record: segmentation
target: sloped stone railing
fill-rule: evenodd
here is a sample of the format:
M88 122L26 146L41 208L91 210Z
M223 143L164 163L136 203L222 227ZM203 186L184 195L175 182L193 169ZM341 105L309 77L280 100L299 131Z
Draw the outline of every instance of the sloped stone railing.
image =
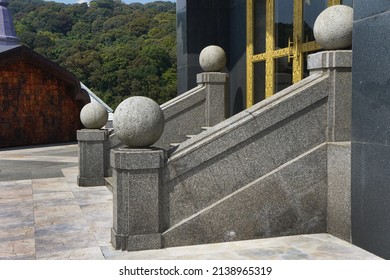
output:
M188 135L195 135L201 132L203 127L207 127L212 126L226 119L228 107L228 74L217 72L206 72L197 75L198 86L184 93L161 105L166 121L163 134L158 142L154 144L155 148L170 149L170 143L180 143L186 140ZM80 147L80 155L84 155L79 161L80 168L79 181L79 186L93 186L102 185L104 178L112 176L112 172L110 160L110 150L123 146L113 130L109 130L102 132L91 133L91 131L82 130L78 131ZM97 133L106 135L98 140L103 142L98 145L88 146L89 136L93 137ZM91 144L96 142L94 138L91 138ZM87 159L88 155L93 155L92 159ZM99 164L92 164L99 161Z
M310 55L308 67L312 71L309 77L242 112L213 126L179 145L169 158L163 153L157 151L159 160L146 169L140 159L123 167L121 160L114 163L118 183L114 192L114 213L113 244L118 250L137 250L286 235L332 231L333 235L349 240L348 225L344 228L338 226L341 220L349 221L350 209L331 203L343 195L348 201L348 184L329 178L335 164L340 161L330 147L332 143L350 142L351 74L351 51L330 51ZM148 226L152 231L143 231L141 224L135 224L125 215L139 211L154 217ZM141 191L145 182L157 186L152 197ZM342 160L348 161L348 144L341 154L345 156ZM133 207L127 199L144 202ZM134 185L128 183L127 175L134 176ZM142 151L129 151L141 158ZM145 156L149 157L150 150L145 150ZM122 189L121 178L127 190ZM329 210L329 204L337 209ZM348 177L347 171L342 177ZM144 178L137 174L146 174ZM132 190L135 186L138 191Z

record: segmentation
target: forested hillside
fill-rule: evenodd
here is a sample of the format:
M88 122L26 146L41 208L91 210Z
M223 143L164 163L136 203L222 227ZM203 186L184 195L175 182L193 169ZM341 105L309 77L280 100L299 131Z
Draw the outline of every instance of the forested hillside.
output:
M175 3L167 2L157 2L145 4L125 4L115 0L96 0L91 2L89 6L85 3L69 5L53 2L45 2L41 0L9 0L9 8L13 16L16 31L22 42L37 52L56 62L73 73L106 102L114 108L124 99L129 96L138 95L148 96L161 104L176 95L176 58Z

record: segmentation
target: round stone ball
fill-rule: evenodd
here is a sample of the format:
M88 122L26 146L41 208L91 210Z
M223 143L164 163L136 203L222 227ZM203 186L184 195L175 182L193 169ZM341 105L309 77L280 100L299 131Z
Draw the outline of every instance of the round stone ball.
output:
M82 109L80 113L80 119L82 123L86 128L91 129L99 129L103 127L107 123L108 119L108 113L106 109L101 105L98 103L87 103Z
M334 5L324 10L317 18L314 24L314 36L316 40L324 49L329 50L344 49L350 47L352 44L353 14L353 10L351 7L343 5Z
M213 45L212 45L203 49L200 54L199 58L199 62L202 69L206 72L219 72L225 67L226 63L226 56L225 52L221 47Z
M139 96L135 96L126 99L118 105L114 113L113 122L114 131L123 144L131 148L145 148L150 146L157 142L163 132L165 123L165 118L162 110L158 104L150 98Z

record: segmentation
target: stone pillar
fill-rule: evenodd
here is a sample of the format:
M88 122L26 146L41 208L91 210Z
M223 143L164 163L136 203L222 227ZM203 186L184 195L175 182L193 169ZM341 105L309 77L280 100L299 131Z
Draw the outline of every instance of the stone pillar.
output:
M308 68L310 74L323 73L330 75L331 83L329 98L328 129L328 141L332 142L347 141L351 141L351 114L352 92L352 50L335 50L333 51L325 51L309 55L308 60Z
M319 73L329 77L329 81L328 110L328 158L327 162L328 170L328 194L327 217L327 231L331 234L346 241L351 242L351 136L352 76L352 50L336 50L334 51L325 51L309 55L308 60L308 68L311 74Z
M150 147L161 137L165 123L164 115L159 105L149 98L136 96L128 98L119 104L114 114L113 126L118 137L126 147L112 150L110 156L110 161L113 168L113 225L111 237L114 248L131 251L161 248L161 213L160 208L162 177L162 169L166 161L166 155L164 150Z
M78 186L101 186L105 185L105 177L106 169L105 163L107 162L106 157L106 147L108 135L108 131L104 129L84 129L77 131L77 138L79 146L79 174L77 180Z
M353 49L353 81L352 124L352 243L385 259L390 259L390 131L390 74L389 67L390 63L388 35L390 31L390 1L383 0L379 1L354 0Z
M229 104L228 100L229 96L228 91L228 79L229 75L225 73L211 72L205 72L197 75L197 83L205 85L206 89L205 126L213 126L225 120L228 113Z
M108 136L109 134L107 129L100 129L107 123L108 117L108 113L104 107L97 103L87 103L82 109L80 113L80 120L87 129L77 131L77 139L79 143L79 173L77 181L79 186L100 186L105 185L105 178L107 170L106 149Z
M131 149L123 148L111 151L111 159L113 170L113 177L114 181L113 192L113 205L114 217L112 233L112 243L116 249L128 250L129 251L144 250L161 248L161 238L160 195L162 180L162 168L166 159L164 150L156 149Z
M203 49L199 56L199 64L205 72L197 75L197 83L205 85L206 89L205 106L205 126L213 126L226 119L229 113L229 97L227 84L229 75L221 72L225 66L227 60L225 51L220 46L212 45Z

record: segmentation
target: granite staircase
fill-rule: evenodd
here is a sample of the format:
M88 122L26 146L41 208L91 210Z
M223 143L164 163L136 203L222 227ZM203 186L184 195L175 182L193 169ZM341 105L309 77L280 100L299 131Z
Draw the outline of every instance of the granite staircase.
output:
M316 53L308 60L311 73L309 77L242 112L205 130L176 146L170 154L163 171L162 218L163 222L162 247L169 247L298 234L330 232L336 236L349 240L350 211L345 208L333 211L335 197L330 190L337 187L338 195L348 200L348 184L335 183L328 176L335 161L331 152L334 146L342 149L343 161L348 160L348 143L350 135L351 65L351 51L346 51ZM344 228L333 226L341 221L346 221Z
M157 144L162 149L128 150L112 150L115 185L113 193L114 203L114 225L112 229L112 244L119 250L140 250L289 235L328 232L338 237L350 241L350 174L351 96L351 76L352 54L350 50L321 52L308 57L309 77L225 120L222 107L217 115L211 115L215 106L210 105L215 93L212 89L201 92L201 85L183 97L179 97L162 106L167 121L164 133ZM180 143L171 148L169 143ZM201 121L195 124L197 116Z

